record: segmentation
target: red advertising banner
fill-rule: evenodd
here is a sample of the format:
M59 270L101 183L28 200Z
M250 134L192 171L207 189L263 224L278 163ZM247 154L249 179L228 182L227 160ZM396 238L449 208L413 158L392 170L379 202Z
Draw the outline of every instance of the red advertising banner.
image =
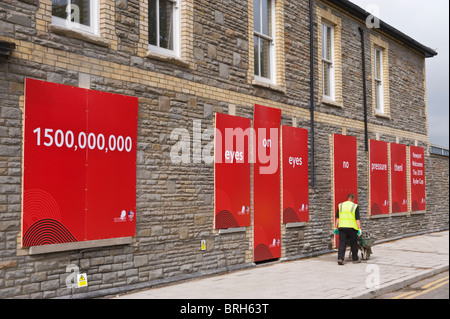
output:
M309 201L308 166L308 131L305 129L288 126L283 125L281 131L282 169L283 219L283 223L304 222L309 221Z
M334 192L335 212L340 202L346 201L348 193L353 193L356 197L355 202L357 203L358 194L357 193L357 141L356 137L334 134L334 142L333 146L334 156Z
M408 212L407 181L406 162L406 146L401 144L394 143L390 143L390 150L391 172L391 193L392 213Z
M370 214L373 215L389 214L389 193L388 148L388 143L383 141L369 140L369 158L370 156L369 165L370 193Z
M254 261L260 261L281 257L281 233L280 198L279 132L281 116L281 110L258 105L255 105L254 114L254 129L256 137L256 142L254 145L254 151L255 159L253 175L254 175L254 183L253 187L254 193Z
M215 124L215 168L214 172L215 188L215 229L221 229L250 226L251 222L250 206L251 198L251 163L250 155L251 123L250 119L218 113L216 113Z
M334 191L334 202L333 219L339 204L347 200L347 195L352 192L355 196L355 203L358 203L357 168L357 141L356 137L334 134L333 139L333 147ZM338 246L338 236L335 236L335 245Z
M30 79L26 79L25 88L24 156L23 165L23 192L22 243L24 247L131 236L135 235L136 205L136 156L138 99L120 95L95 91Z
M426 211L426 203L425 180L425 167L424 150L422 147L410 146L410 158L411 180L411 211Z

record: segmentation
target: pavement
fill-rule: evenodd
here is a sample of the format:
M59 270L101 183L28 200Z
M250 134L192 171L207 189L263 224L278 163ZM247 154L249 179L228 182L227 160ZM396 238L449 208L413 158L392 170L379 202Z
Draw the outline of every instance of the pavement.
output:
M218 275L126 294L112 297L114 299L261 299L370 299L405 287L419 281L449 269L449 231L444 231L415 236L378 244L372 246L373 252L369 260L354 265L348 258L348 247L347 250L345 264L341 266L337 264L337 252L310 258L297 260L258 265L254 267L222 275Z

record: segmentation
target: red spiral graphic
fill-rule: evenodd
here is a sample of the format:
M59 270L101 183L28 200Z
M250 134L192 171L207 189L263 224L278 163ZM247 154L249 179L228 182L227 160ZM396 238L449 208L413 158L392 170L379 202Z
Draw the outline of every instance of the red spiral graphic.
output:
M420 211L421 209L421 208L418 202L417 201L413 201L412 206L412 211Z
M61 214L59 206L54 197L46 191L39 189L32 189L24 191L23 210L23 234L22 245L26 247L53 244L73 242L77 241L71 233L61 222Z
M23 216L24 230L25 230L39 220L44 219L51 219L61 221L61 214L59 206L57 202L52 195L45 191L40 189L32 189L24 191L23 210Z
M378 203L373 203L371 207L371 214L373 215L377 215L382 214L382 212L381 208Z
M255 247L254 254L254 260L257 261L269 260L274 258L274 257L267 245L263 244L259 244Z
M51 244L56 244L73 242L77 241L73 235L65 227L65 226L58 221L51 219L43 219L34 223L25 233L23 237L23 247L37 246Z
M283 212L283 222L285 223L289 223L300 222L300 220L294 209L291 207L287 207Z
M392 206L392 212L395 213L402 212L400 205L399 206L398 202L394 202Z
M223 210L216 214L216 221L215 219L216 227L217 229L232 228L240 227L239 224L233 215L233 214L226 210Z

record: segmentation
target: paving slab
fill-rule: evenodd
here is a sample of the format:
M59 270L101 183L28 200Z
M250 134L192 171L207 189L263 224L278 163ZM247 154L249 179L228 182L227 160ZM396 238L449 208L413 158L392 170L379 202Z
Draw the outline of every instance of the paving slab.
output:
M158 287L134 293L130 293L113 297L121 299L314 299L318 298L329 299L372 298L388 292L399 289L435 274L449 269L449 231L444 231L399 239L395 241L382 243L373 246L373 253L368 260L355 265L347 259L344 266L337 265L337 252L311 258L260 265L253 268L212 277L203 278L163 287Z

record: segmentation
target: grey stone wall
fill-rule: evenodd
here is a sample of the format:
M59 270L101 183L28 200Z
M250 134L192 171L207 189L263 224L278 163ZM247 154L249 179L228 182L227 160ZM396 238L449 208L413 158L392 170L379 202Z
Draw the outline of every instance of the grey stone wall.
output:
M426 175L427 207L434 213L425 215L425 223L431 228L440 229L448 229L449 225L449 157L431 154L426 163L426 170L430 173Z
M22 145L24 81L27 77L76 86L80 85L80 74L67 66L39 59L40 52L29 52L28 56L15 54L9 59L0 62L0 298L16 298L92 297L171 282L253 266L251 255L253 245L250 227L244 232L221 234L213 230L214 206L214 165L202 162L176 165L171 162L169 153L175 142L170 139L171 130L178 127L188 129L192 138L194 121L201 121L201 132L213 126L214 113L235 109L236 115L253 119L253 105L244 102L231 104L226 98L205 96L185 92L179 88L169 90L131 80L126 81L92 73L95 67L87 63L90 89L139 97L137 168L137 224L132 244L36 255L29 255L17 245L21 232ZM267 107L274 103L284 103L282 125L292 125L292 117L286 114L293 107L303 111L309 109L309 36L308 1L285 0L285 38L286 93L251 85L247 78L249 57L247 5L245 1L216 0L212 1L195 0L193 20L193 68L137 55L140 17L138 0L115 1L115 30L118 40L117 49L58 33L37 31L38 7L43 1L4 1L0 2L0 39L32 43L44 48L124 65L144 71L151 71L189 81L265 99ZM319 103L317 83L315 88L316 112L342 117L342 122L331 124L321 121L315 122L315 186L310 188L310 221L306 226L284 230L282 241L286 258L299 258L332 249L331 222L332 213L330 135L343 132L358 137L358 185L363 227L381 240L422 232L448 228L448 158L426 155L427 201L427 214L373 219L367 219L368 159L364 147L364 131L345 124L347 119L362 121L362 71L360 38L355 20L340 12L332 12L342 18L342 48L344 107L338 108ZM368 123L390 129L427 135L423 72L424 58L389 38L391 119L378 118L369 112ZM76 265L88 275L89 287L80 289L67 289L68 265ZM297 116L297 126L311 130L309 117ZM370 42L366 36L367 74L371 73ZM378 133L380 140L396 142L397 134ZM400 138L400 143L414 145L415 139ZM370 111L372 90L369 84L367 94ZM206 240L207 250L201 251L200 240ZM315 73L317 78L318 57L315 49ZM369 138L375 139L377 132L369 131ZM210 141L202 140L203 148ZM419 141L419 146L428 147L425 143Z

